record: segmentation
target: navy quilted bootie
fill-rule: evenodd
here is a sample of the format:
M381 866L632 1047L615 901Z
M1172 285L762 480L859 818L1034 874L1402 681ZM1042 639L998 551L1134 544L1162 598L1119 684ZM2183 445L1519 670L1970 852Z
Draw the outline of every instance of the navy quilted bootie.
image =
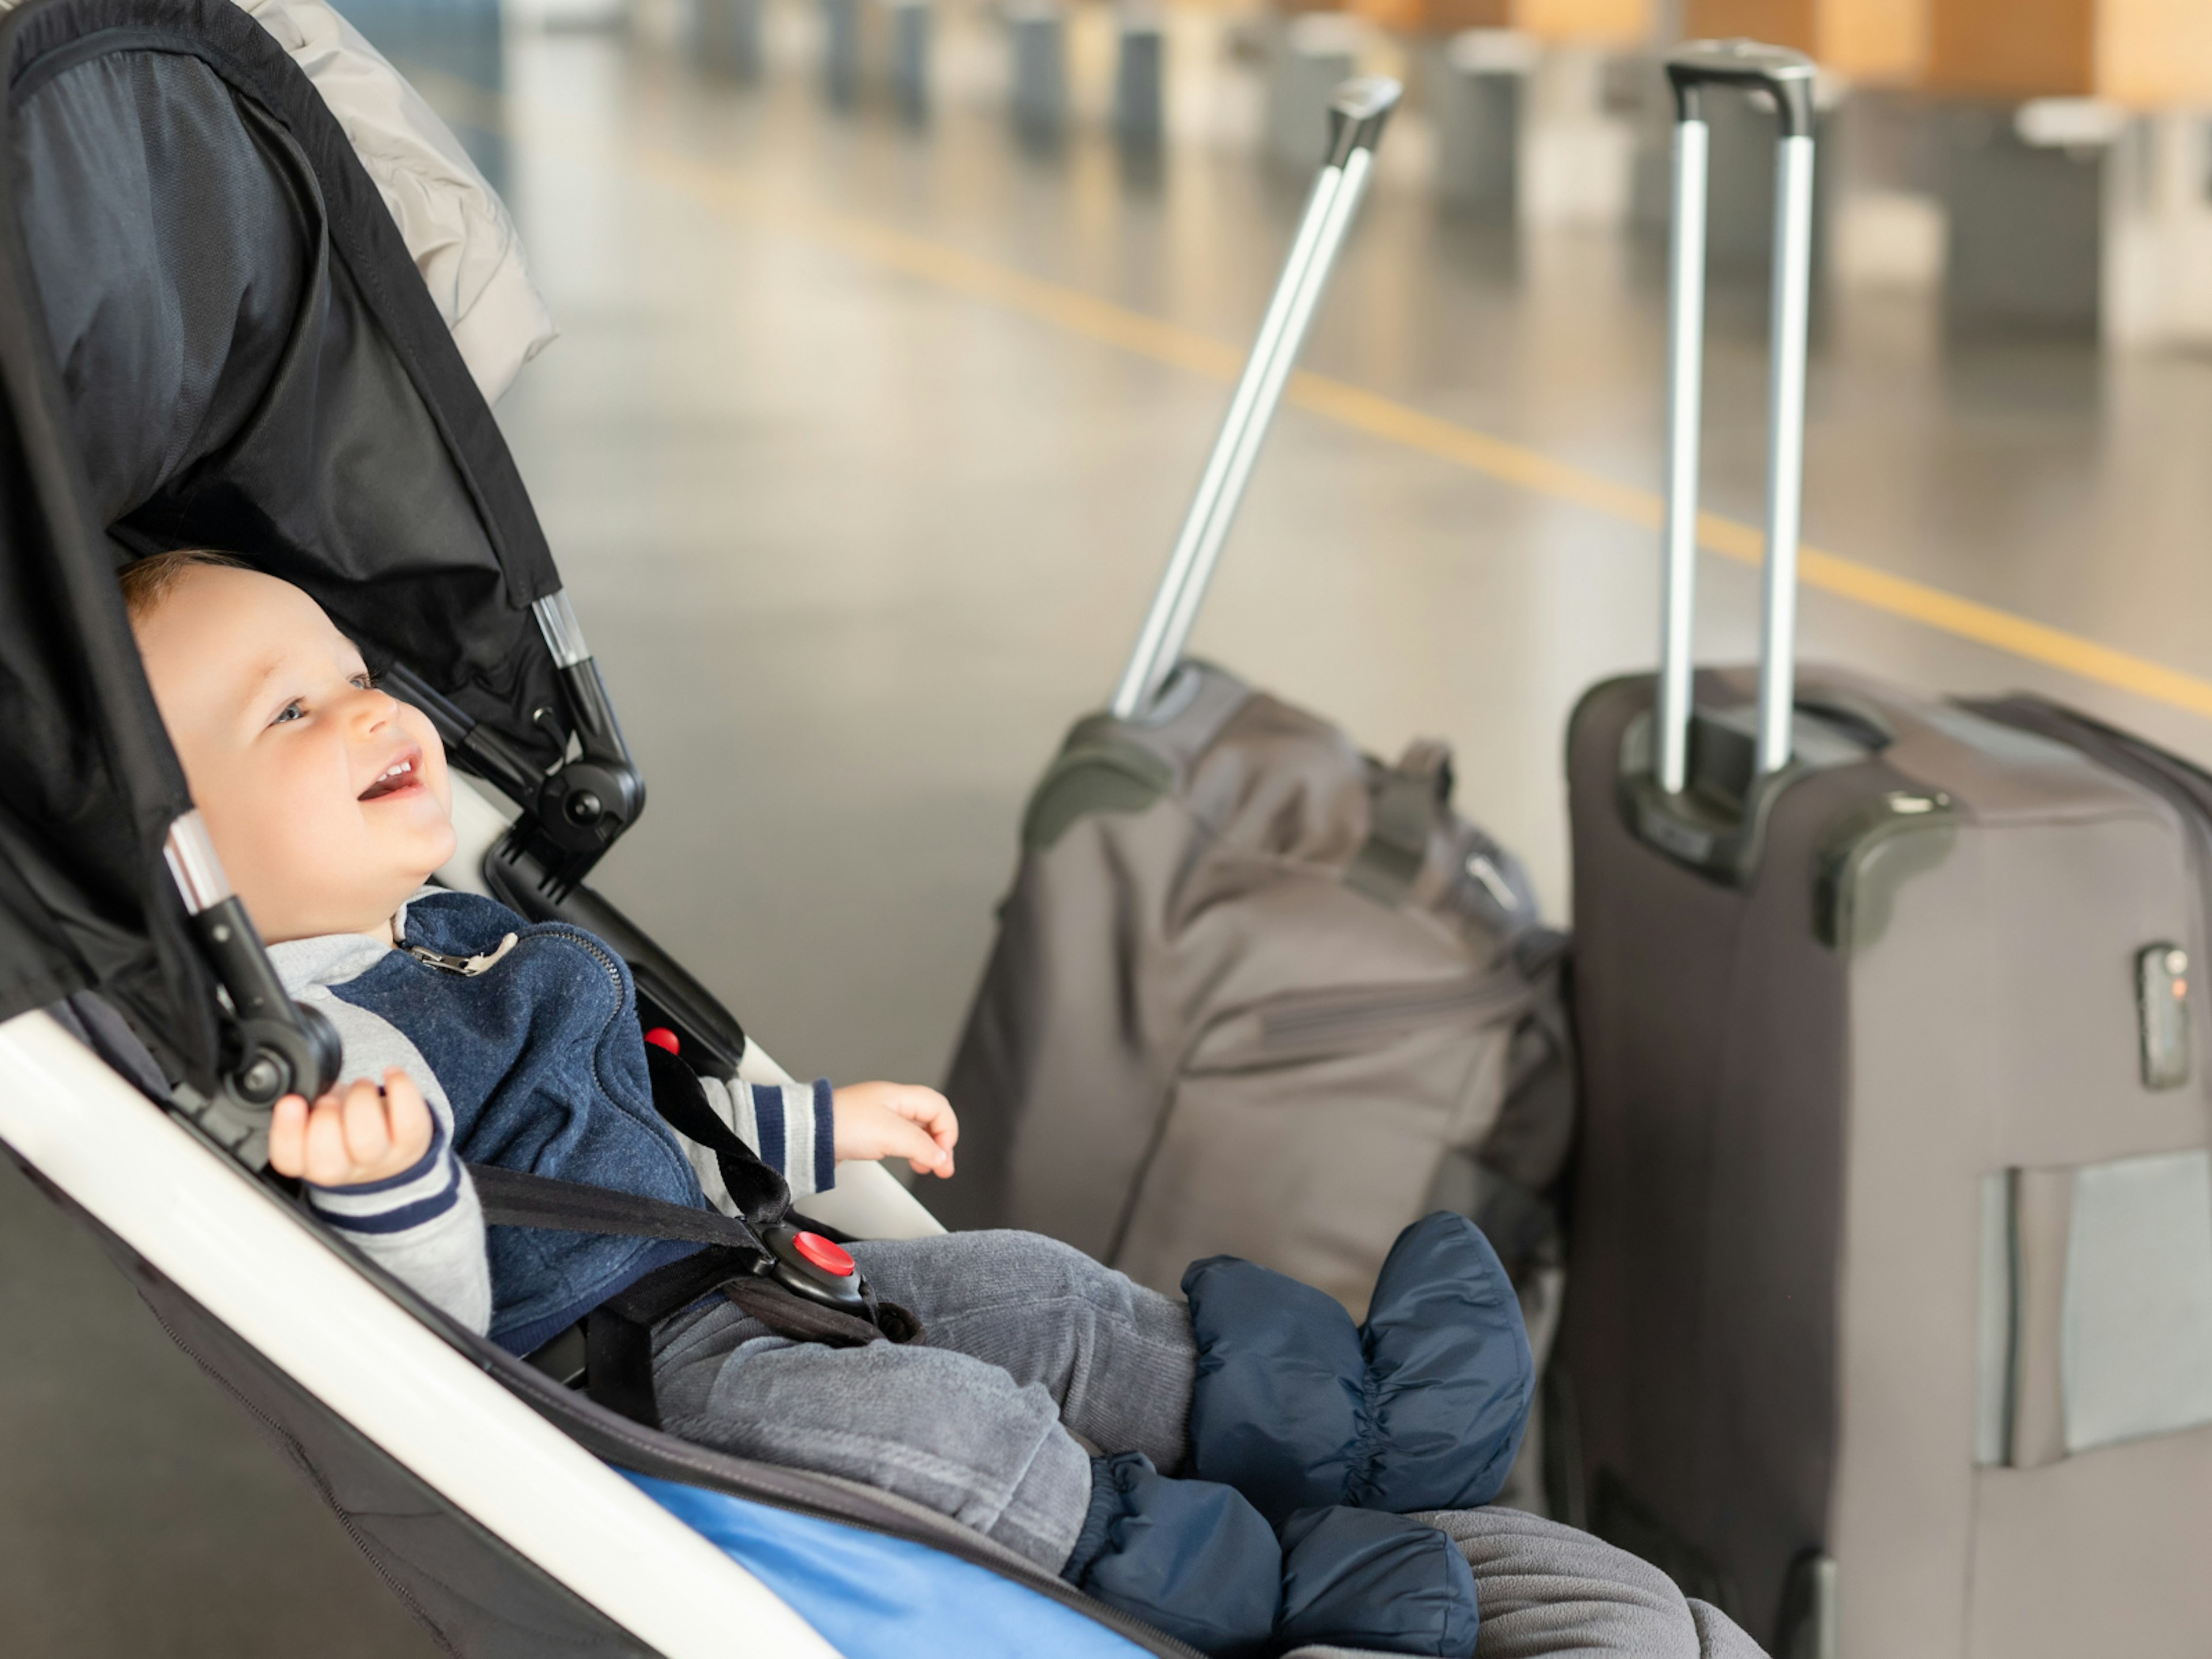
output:
M1163 1477L1141 1454L1094 1460L1091 1505L1083 1531L1060 1575L1078 1588L1170 1633L1216 1659L1257 1659L1310 1644L1447 1659L1470 1659L1479 1621L1475 1584L1465 1559L1443 1534L1396 1515L1344 1508L1312 1509L1289 1517L1279 1534L1243 1496L1222 1484Z
M1533 1391L1534 1368L1517 1299L1504 1267L1482 1233L1462 1216L1438 1212L1411 1225L1397 1239L1379 1275L1365 1324L1355 1327L1339 1303L1322 1291L1236 1257L1219 1256L1194 1263L1183 1278L1200 1356L1189 1425L1193 1475L1234 1486L1278 1526L1297 1510L1340 1504L1397 1513L1481 1505L1498 1495L1519 1447Z

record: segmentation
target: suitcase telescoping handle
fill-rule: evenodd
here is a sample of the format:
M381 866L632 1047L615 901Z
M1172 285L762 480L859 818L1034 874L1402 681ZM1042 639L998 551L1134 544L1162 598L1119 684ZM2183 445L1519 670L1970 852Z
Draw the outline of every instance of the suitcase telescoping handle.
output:
M1676 103L1669 270L1668 447L1662 574L1662 623L1654 761L1657 783L1667 794L1680 795L1687 781L1698 485L1709 133L1700 106L1704 88L1719 85L1765 94L1774 108L1778 131L1774 207L1766 519L1754 775L1778 772L1791 758L1796 577L1801 500L1814 179L1814 64L1800 52L1743 40L1694 42L1671 53L1665 64Z
M1384 77L1359 77L1342 83L1330 98L1328 150L1255 344L1135 646L1112 699L1111 713L1127 720L1148 706L1180 659L1255 460L1358 204L1370 182L1375 147L1403 91L1399 82Z

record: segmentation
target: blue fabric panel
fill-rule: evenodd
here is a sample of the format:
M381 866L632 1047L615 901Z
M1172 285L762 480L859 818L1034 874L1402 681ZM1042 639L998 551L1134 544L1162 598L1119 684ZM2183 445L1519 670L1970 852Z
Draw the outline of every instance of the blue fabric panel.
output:
M848 1659L1027 1659L1048 1653L1057 1659L1137 1659L1145 1650L1079 1613L988 1570L920 1544L624 1471L641 1490L750 1571Z

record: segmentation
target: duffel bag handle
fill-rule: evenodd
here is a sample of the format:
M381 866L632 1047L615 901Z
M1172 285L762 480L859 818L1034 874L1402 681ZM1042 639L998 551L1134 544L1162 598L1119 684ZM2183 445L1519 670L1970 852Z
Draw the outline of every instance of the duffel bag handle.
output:
M1340 84L1331 98L1329 148L1263 322L1135 646L1112 699L1111 713L1126 720L1148 707L1181 658L1250 473L1350 223L1370 180L1375 146L1403 90L1397 81L1376 76L1355 78Z

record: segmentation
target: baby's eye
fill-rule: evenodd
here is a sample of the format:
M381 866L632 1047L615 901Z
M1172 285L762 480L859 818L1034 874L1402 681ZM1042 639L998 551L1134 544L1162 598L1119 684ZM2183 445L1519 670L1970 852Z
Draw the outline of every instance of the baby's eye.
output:
M301 701L295 699L283 708L272 720L271 725L288 723L304 717L306 712Z
M377 688L378 681L377 676L372 672L365 670L362 672L353 677L349 683L358 689L365 690L373 690Z

